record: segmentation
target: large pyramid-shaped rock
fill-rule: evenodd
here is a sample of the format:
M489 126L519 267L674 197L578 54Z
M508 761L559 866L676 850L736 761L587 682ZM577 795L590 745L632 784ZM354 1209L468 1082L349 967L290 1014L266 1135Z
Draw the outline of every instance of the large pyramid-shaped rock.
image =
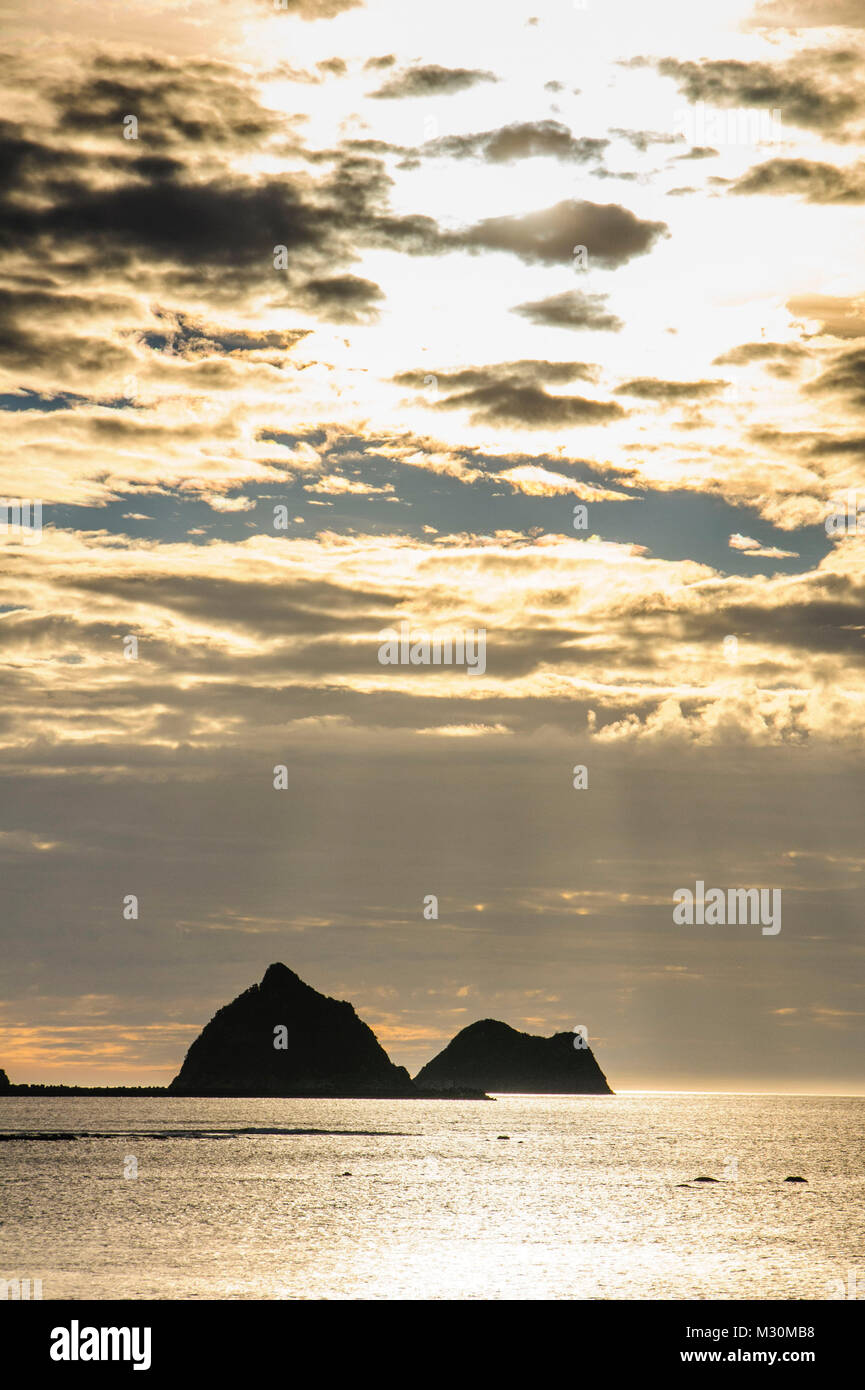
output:
M484 1091L500 1092L580 1094L613 1094L589 1047L575 1048L574 1043L580 1040L573 1032L556 1034L549 1038L521 1033L502 1022L487 1019L465 1027L447 1046L420 1071L415 1080L420 1089L478 1088Z
M172 1094L198 1096L379 1097L416 1095L416 1091L405 1069L392 1063L372 1032L357 1016L351 1004L326 997L308 985L283 964L271 964L262 980L217 1012L190 1047L180 1072L168 1088Z

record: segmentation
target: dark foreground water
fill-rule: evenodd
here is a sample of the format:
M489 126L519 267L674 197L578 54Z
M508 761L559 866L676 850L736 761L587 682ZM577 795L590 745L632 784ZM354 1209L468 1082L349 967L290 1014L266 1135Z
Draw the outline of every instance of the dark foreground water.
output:
M502 1097L493 1103L471 1102L115 1099L94 1097L0 1100L0 1134L23 1136L0 1144L0 1279L41 1279L44 1299L358 1298L827 1299L865 1290L865 1099L655 1094L592 1098ZM86 1133L87 1137L44 1140L25 1135ZM789 1174L808 1178L807 1185L783 1182ZM700 1174L722 1181L693 1184Z

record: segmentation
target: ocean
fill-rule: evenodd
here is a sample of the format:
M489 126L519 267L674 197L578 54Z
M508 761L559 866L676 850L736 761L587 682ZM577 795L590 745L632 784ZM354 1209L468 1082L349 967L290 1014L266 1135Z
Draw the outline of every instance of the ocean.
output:
M23 1136L0 1144L0 1280L41 1279L43 1299L827 1299L865 1293L863 1218L865 1211L865 1098L640 1093L603 1097L502 1096L493 1101L190 1100L159 1098L2 1098L0 1134ZM83 1136L47 1141L24 1137L37 1132Z

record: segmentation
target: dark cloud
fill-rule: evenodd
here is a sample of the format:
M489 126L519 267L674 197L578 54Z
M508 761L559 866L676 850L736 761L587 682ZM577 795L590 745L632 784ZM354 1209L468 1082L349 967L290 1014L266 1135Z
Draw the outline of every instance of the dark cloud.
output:
M569 200L535 213L486 219L461 234L461 240L466 246L513 252L526 262L571 263L577 246L586 246L589 263L612 269L648 251L660 236L669 234L666 223L641 220L628 210L616 204L600 205L588 202Z
M440 253L451 246L431 219L394 216L387 207L391 182L380 160L349 150L328 152L330 167L317 181L305 173L284 174L257 180L233 177L220 169L205 179L171 161L120 156L112 167L117 175L108 186L76 173L76 156L33 141L8 140L7 179L0 193L0 246L17 248L48 265L59 254L79 257L79 275L112 269L137 279L137 266L145 264L149 274L162 273L175 288L206 285L212 294L230 298L241 286L267 292L273 300L302 308L321 307L327 319L336 319L342 306L347 322L357 321L381 295L375 284L338 273L357 258L359 247L373 246L417 254ZM285 247L284 266L276 264L276 247Z
M470 408L472 422L533 428L603 423L622 416L624 412L614 403L576 397L552 396L542 388L516 383L492 383L443 402L443 408Z
M156 315L165 322L164 334L145 334L144 339L148 347L189 359L210 356L216 354L241 356L252 353L290 350L311 332L305 329L261 331L226 329L204 324L183 313L171 314L161 312Z
M274 80L289 81L294 83L310 85L319 85L325 80L323 76L304 69L299 69L288 63L278 63L267 75Z
M811 392L833 393L847 396L852 404L858 407L865 406L865 349L856 349L839 355L830 367L806 388Z
M865 457L865 437L858 435L846 436L807 431L786 431L763 427L755 427L748 431L748 438L761 447L769 447L781 451L788 456L792 454L816 458L850 455Z
M110 341L71 330L63 318L76 319L95 307L94 302L82 296L66 295L46 291L0 288L0 353L5 369L28 374L48 365L60 379L95 377L130 368L132 357L128 350ZM95 303L109 313L113 305L119 313L126 306L119 300L104 296Z
M526 318L535 324L572 329L588 329L600 331L619 331L623 326L622 320L604 308L608 296L572 290L541 300L523 303L514 307L512 311Z
M378 139L368 138L362 139L349 139L341 146L342 151L353 154L370 155L377 156L391 154L404 156L418 154L417 148L399 145ZM322 162L329 161L339 156L339 151L329 151L310 153L310 159L314 162Z
M321 318L329 321L346 323L367 321L376 314L376 302L385 298L382 290L374 282L351 275L345 275L309 280L301 287L301 291L309 296L310 302Z
M625 412L617 403L573 396L552 395L546 389L546 384L562 384L579 378L593 380L596 370L587 364L568 362L560 363L527 360L456 371L435 373L436 386L448 393L436 403L436 408L444 410L468 409L473 423L506 425L527 428L598 424L623 416ZM401 374L393 379L399 384L421 386L429 374L418 370Z
M865 337L865 296L852 297L813 294L796 296L788 300L786 307L795 318L806 320L816 320L819 325L818 333L840 339Z
M373 98L390 99L448 94L466 90L482 82L494 82L499 81L494 74L485 70L443 67L438 65L423 65L406 69L387 80L382 87L370 94Z
M58 87L52 94L57 109L57 133L65 138L74 133L104 136L117 135L119 149L129 155L144 147L148 151L174 143L218 146L234 150L243 145L259 146L284 125L284 117L261 106L238 70L225 64L210 62L179 64L153 58L105 59L81 80ZM123 140L123 120L132 114L138 121L138 141Z
M327 60L321 61L316 64L317 68L323 73L330 76L344 76L348 71L346 62L343 59L336 57Z
M646 400L663 401L671 401L706 398L715 395L729 384L723 380L672 381L649 378L638 378L625 383L616 389L616 394L623 394Z
M0 287L0 321L7 323L25 318L30 326L44 330L52 324L80 316L94 310L109 315L121 315L130 308L131 301L123 297L104 293L96 295L64 293L57 288L53 280L48 278L43 286L21 285Z
M70 155L63 150L28 137L24 127L9 120L0 120L0 193L14 184L60 173L70 165Z
M158 58L103 58L96 71L86 67L80 80L55 86L56 121L47 129L0 124L0 246L14 246L45 265L59 255L80 257L81 271L134 273L143 261L150 275L168 276L174 287L205 282L216 295L254 284L302 307L321 301L330 317L340 302L350 308L349 322L378 296L377 286L340 276L366 244L419 254L447 248L433 220L393 217L388 206L391 181L380 158L349 148L308 152L296 138L290 117L260 107L241 73L225 64L201 61L179 65ZM303 158L308 164L328 166L317 180L303 170L257 179L232 172L232 158L248 146ZM101 136L103 148L82 150L66 143L71 135ZM121 124L129 113L139 118L139 139L126 141ZM275 246L286 246L289 265L280 271L273 263ZM213 276L216 266L225 273L218 283ZM323 64L335 72L343 60Z
M144 569L136 574L89 576L81 574L62 579L62 585L86 593L110 595L127 603L167 610L201 622L224 624L246 630L254 610L256 629L270 638L332 633L366 627L373 630L387 622L399 597L382 590L349 588L325 581L299 579L277 586L264 580L223 578L191 574L158 576ZM150 642L147 652L155 654Z
M395 55L390 54L369 58L364 65L364 70L384 70L389 68L395 64L396 60Z
M827 163L800 158L777 158L753 167L733 184L731 190L735 194L798 195L808 202L819 204L847 204L865 202L865 164L840 167Z
M839 437L829 437L816 438L811 442L808 452L815 457L827 457L851 455L865 459L865 436Z
M778 110L783 123L838 136L845 134L850 123L865 114L865 88L857 87L857 70L861 70L862 56L854 50L823 49L796 54L784 64L730 60L694 62L668 58L659 60L656 65L660 74L672 78L691 103L702 102L721 108L749 108Z
M553 362L540 359L524 359L481 367L472 367L449 371L436 371L436 381L441 385L460 387L483 385L491 379L491 374L497 377L516 378L527 381L563 384L577 379L594 380L598 370L591 364L573 361ZM400 373L394 379L398 384L413 385L423 385L427 374L426 369Z
M581 163L600 158L610 141L583 137L575 138L567 126L552 120L517 123L498 129L474 134L445 137L428 143L421 149L424 154L445 155L455 158L482 158L492 163L503 163L539 156L553 157L565 162Z
M705 611L685 615L682 620L683 635L722 641L725 634L736 633L769 646L809 651L815 654L840 654L859 665L865 665L865 647L861 621L865 592L862 587L838 576L812 575L803 580L800 592L789 595L785 605L756 602L725 602L719 593L719 603L711 612Z
M694 146L686 154L680 155L674 157L675 161L700 160L719 156L719 151L713 147L709 146Z
M327 212L305 199L297 186L279 178L257 184L225 181L195 184L164 180L147 187L129 185L97 191L72 187L50 207L36 208L5 206L2 231L4 240L19 236L31 242L60 239L86 242L96 249L113 244L163 259L174 259L192 266L245 267L272 256L273 244L284 244L297 255L329 241L334 227L327 228Z

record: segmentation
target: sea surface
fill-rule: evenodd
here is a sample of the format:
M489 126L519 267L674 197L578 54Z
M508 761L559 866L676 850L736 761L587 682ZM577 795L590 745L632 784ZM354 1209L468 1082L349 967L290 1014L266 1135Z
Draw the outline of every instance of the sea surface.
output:
M0 1279L41 1279L43 1299L491 1299L829 1299L850 1295L851 1281L865 1299L865 1098L652 1094L599 1097L501 1096L493 1102L429 1101L223 1100L88 1097L0 1099L0 1134L23 1136L0 1144ZM91 1136L46 1141L23 1137L34 1132ZM808 1184L785 1184L787 1175L804 1176ZM721 1181L694 1184L701 1174Z

